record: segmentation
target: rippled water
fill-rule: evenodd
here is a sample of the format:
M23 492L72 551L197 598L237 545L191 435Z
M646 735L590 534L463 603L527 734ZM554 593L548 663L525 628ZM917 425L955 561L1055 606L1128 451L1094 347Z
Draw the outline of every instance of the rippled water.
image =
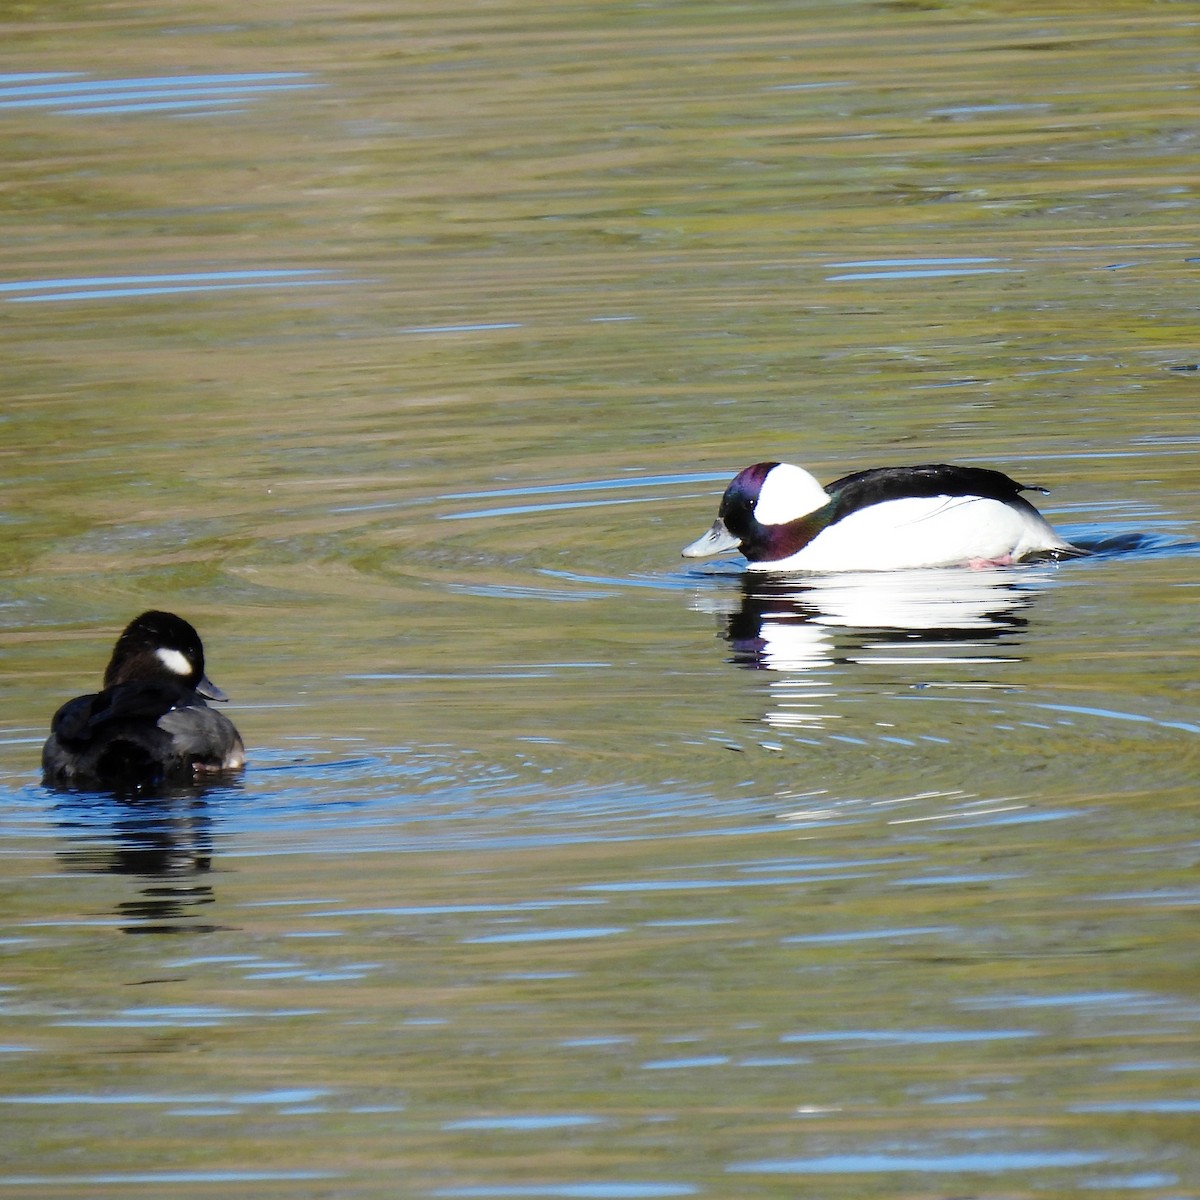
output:
M0 292L4 449L0 845L6 868L0 931L0 1187L13 1196L181 1195L532 1197L1194 1196L1200 1193L1200 1010L1197 967L1197 452L1195 23L1190 5L868 4L274 7L252 2L162 10L119 4L4 14ZM778 456L828 478L877 463L942 460L991 465L1052 489L1043 510L1090 557L1053 566L773 580L679 558L738 467ZM120 626L150 605L194 620L250 753L243 779L141 802L40 787L39 748L56 705L95 685Z

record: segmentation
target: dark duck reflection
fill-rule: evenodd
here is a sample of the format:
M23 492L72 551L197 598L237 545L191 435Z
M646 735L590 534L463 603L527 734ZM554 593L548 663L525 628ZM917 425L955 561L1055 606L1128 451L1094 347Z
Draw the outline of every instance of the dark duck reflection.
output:
M54 716L42 758L44 780L48 786L142 793L169 784L188 784L212 775L239 770L244 764L244 746L238 731L225 716L208 707L207 700L225 701L225 694L206 678L203 645L194 627L172 613L147 611L132 621L119 637L105 672L102 691L77 697L63 705Z
M218 926L198 920L216 900L209 879L212 856L212 821L205 795L211 784L159 789L152 799L83 792L65 792L55 808L55 818L65 841L57 856L65 869L75 873L123 875L138 879L138 891L116 906L115 913L127 933L213 932Z

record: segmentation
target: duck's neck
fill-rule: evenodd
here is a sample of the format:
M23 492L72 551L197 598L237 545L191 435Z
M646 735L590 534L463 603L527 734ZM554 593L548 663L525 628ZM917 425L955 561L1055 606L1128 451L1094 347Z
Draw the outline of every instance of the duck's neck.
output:
M748 535L742 539L741 551L750 562L771 562L786 559L802 550L831 523L833 512L832 502L791 522L776 524L767 524L756 522Z

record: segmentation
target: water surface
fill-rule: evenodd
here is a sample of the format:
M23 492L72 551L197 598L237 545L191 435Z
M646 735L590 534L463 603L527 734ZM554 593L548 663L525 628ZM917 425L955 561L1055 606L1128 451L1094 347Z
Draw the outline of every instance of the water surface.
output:
M263 4L165 11L120 4L4 15L0 293L3 388L0 813L6 885L0 915L1 1186L12 1196L254 1195L529 1197L1193 1196L1200 1188L1196 919L1197 621L1195 30L1190 6L802 4L577 7ZM761 458L795 459L826 479L875 464L942 460L990 465L1052 489L1043 510L1092 556L1058 566L747 581L738 563L680 560L735 470ZM195 621L251 754L243 779L139 802L41 788L39 748L56 705L95 685L119 628L151 605Z

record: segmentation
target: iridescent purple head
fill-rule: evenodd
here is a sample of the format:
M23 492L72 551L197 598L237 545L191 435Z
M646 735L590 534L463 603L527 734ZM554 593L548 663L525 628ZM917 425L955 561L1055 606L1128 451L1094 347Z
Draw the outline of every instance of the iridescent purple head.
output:
M774 561L787 557L813 536L813 532L795 523L824 507L830 498L815 478L797 466L773 462L761 462L745 468L729 484L722 498L717 519L710 530L682 551L685 557L705 557L737 548L751 561Z

